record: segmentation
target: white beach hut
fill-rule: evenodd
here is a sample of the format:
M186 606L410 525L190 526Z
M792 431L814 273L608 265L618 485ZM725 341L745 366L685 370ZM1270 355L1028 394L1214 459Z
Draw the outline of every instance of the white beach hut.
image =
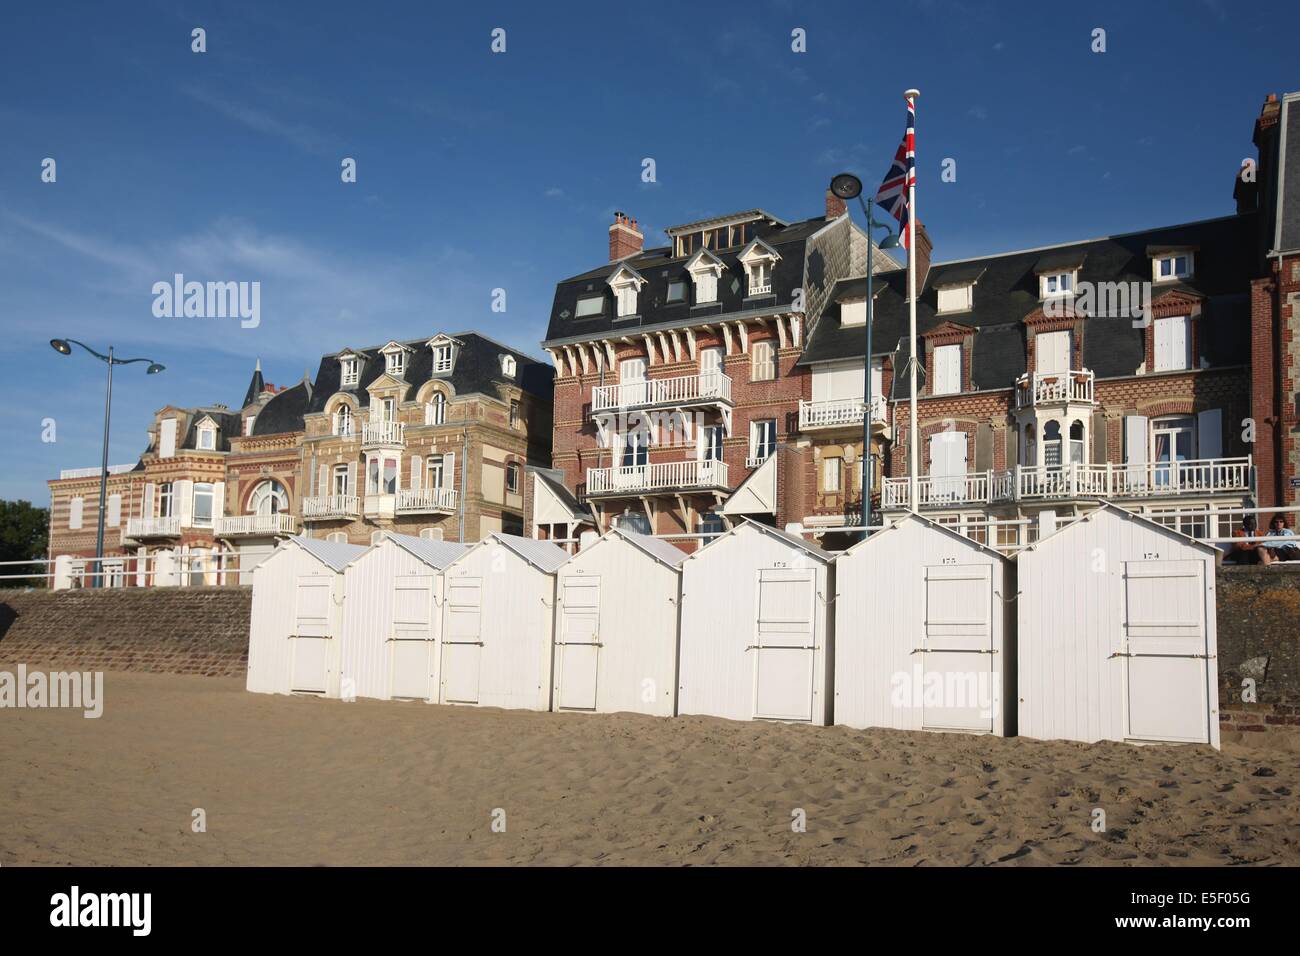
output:
M341 650L343 695L382 699L437 699L438 642L441 620L438 612L443 600L443 569L469 549L465 545L387 532L345 568L345 591L348 597L344 607Z
M560 569L558 582L553 693L554 709L602 712L628 711L668 717L675 713L681 565L687 554L666 541L616 528L583 549Z
M1019 734L1035 738L1085 741L1186 742L1219 745L1215 575L1217 550L1139 515L1105 503L1018 554L1018 686Z
M306 693L337 697L340 692L340 640L345 590L343 568L364 551L364 547L295 536L282 542L253 572L253 596L251 609L247 690L264 693Z
M826 725L830 718L831 644L834 624L829 605L833 576L831 555L803 538L746 520L683 561L678 714L709 714L738 720L771 719Z
M835 723L857 728L878 727L1007 735L1014 733L1015 710L1011 694L1014 677L1014 569L1011 561L996 551L921 516L912 513L839 554L835 560Z
M497 532L475 545L445 568L439 671L439 702L544 711L550 710L556 573L569 557L564 550L550 543Z

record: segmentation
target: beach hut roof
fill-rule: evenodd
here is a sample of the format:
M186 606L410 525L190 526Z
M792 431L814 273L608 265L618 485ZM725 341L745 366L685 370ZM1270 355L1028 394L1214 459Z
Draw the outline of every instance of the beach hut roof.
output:
M627 541L655 559L674 569L678 569L687 556L685 552L664 540L616 527L606 533L595 543L617 537Z
M340 572L353 560L365 552L366 548L363 546L306 537L299 534L287 540L297 545L334 571Z
M504 546L530 564L547 573L553 573L571 557L565 550L547 541L521 537L501 532L496 532L481 540L476 547L494 543ZM452 562L458 561L475 548L469 548Z
M469 546L457 542L429 539L392 532L384 532L381 540L390 540L424 563L437 570L442 570L467 551Z
M743 528L751 527L788 545L800 549L824 562L831 562L834 556L801 536L790 533L746 518L742 522L710 541L706 546L688 555L687 558L693 558L705 552L719 541L736 534Z
M836 556L837 559L875 542L891 531L913 521L938 530L968 545L985 551L1004 561L1011 561L1008 557L995 549L959 533L948 526L914 512L909 512L901 518L863 540L856 543Z
M1103 500L1097 508L1092 509L1062 525L1046 537L1024 547L1019 553L1040 549L1045 545L1058 539L1065 532L1079 524L1090 520L1101 511L1108 510L1123 518L1140 523L1167 536L1189 543L1208 553L1217 554L1219 549L1136 512L1118 506Z

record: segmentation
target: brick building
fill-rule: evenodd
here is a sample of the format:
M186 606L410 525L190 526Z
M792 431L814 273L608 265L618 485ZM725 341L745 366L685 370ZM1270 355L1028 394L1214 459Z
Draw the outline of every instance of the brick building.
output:
M285 536L298 533L365 544L381 529L470 542L498 530L519 533L523 528L524 468L550 464L552 370L544 363L474 332L362 348L323 355L316 376L282 389L265 383L258 363L241 407L162 408L149 429L148 446L137 464L110 468L105 509L106 574L109 585L154 583L158 573L209 583L236 580L222 568L249 570ZM99 503L99 468L65 471L51 483L50 554L74 556L73 574L80 575L94 555ZM134 557L160 554L164 561L133 561Z

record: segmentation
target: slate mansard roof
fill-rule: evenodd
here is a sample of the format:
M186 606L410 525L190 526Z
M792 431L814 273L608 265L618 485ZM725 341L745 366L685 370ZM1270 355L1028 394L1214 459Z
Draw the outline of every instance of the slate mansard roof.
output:
M1273 241L1273 252L1300 252L1300 92L1287 93L1282 99L1280 120L1279 163L1280 174L1278 189L1276 235Z
M1257 221L1256 213L1244 214L1055 246L932 265L917 299L918 337L948 322L974 328L971 377L966 390L1008 389L1026 369L1026 317L1040 309L1039 273L1079 267L1079 283L1151 282L1151 253L1164 248L1193 248L1195 272L1186 280L1153 285L1152 300L1172 290L1183 290L1206 297L1198 331L1199 350L1213 368L1245 364L1249 357L1249 282L1257 273L1252 251ZM1086 319L1082 364L1103 378L1133 375L1144 360L1144 332L1129 319L1094 316ZM800 365L862 357L865 332L861 325L842 327L839 320L840 300L865 297L864 277L839 281L810 335ZM895 370L904 369L908 351L908 316L905 268L874 275L876 295L872 353L895 356ZM975 281L971 311L937 313L937 288ZM894 397L906 397L906 376L895 374Z
M836 221L822 217L786 224L770 217L754 223L749 238L760 238L782 257L774 266L771 295L749 297L746 273L738 258L745 245L713 252L726 267L719 278L716 303L695 307L690 304L690 276L685 267L694 254L674 257L670 246L651 248L624 259L611 262L557 284L545 345L557 344L660 327L682 326L710 321L710 317L749 312L773 311L778 305L789 308L795 289L804 286L804 263L807 240ZM638 315L620 319L615 314L615 300L606 280L624 264L646 279L638 294ZM579 299L598 294L604 296L604 308L600 314L578 318L575 311ZM808 259L808 285L820 289L825 264L817 252ZM687 301L667 304L668 283L674 280L687 280ZM720 222L733 217L716 217ZM673 227L673 233L687 227Z

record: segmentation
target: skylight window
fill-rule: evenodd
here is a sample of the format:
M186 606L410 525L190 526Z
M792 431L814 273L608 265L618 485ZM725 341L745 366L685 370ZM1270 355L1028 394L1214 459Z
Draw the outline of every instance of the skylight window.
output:
M575 312L575 317L580 318L598 315L603 312L604 298L601 294L582 298L577 301Z

